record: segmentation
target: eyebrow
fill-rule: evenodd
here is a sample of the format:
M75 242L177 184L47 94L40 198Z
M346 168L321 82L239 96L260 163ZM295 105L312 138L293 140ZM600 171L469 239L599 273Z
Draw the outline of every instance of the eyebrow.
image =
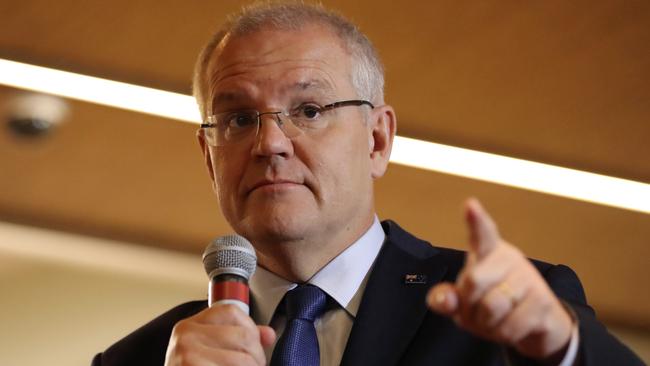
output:
M228 91L226 92L218 92L214 97L212 100L212 104L213 106L217 105L221 103L236 101L248 97L248 94L244 92L238 92Z
M318 91L323 92L331 96L334 92L334 87L328 82L324 80L318 79L310 79L305 81L300 81L290 85L286 90L310 91L315 90L313 91Z
M328 81L319 79L310 79L303 81L299 81L289 85L282 90L283 93L294 91L306 92L304 91L313 92L319 92L327 96L335 97L333 86ZM225 104L234 102L249 98L251 97L246 91L224 91L222 92L218 92L212 99L212 108L220 104Z

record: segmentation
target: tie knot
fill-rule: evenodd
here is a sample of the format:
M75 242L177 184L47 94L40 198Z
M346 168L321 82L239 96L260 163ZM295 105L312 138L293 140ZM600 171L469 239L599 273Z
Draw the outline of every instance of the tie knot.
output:
M313 322L324 313L327 302L327 295L318 287L311 285L301 285L286 293L284 298L286 315L288 319L304 319Z

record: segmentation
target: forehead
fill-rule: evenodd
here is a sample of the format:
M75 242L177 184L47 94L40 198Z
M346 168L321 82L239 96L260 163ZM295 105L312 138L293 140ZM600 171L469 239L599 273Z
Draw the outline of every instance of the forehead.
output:
M210 99L221 98L235 98L238 94L253 95L257 93L276 94L312 91L326 93L335 93L348 92L352 89L351 80L352 59L339 37L325 26L310 25L297 30L262 29L253 33L234 37L226 36L214 52L206 74Z

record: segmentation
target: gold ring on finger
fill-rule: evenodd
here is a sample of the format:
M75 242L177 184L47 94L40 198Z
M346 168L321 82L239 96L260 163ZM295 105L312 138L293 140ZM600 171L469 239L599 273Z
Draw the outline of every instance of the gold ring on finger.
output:
M516 306L517 302L517 298L511 286L506 282L501 282L498 286L499 291L508 298L513 308Z

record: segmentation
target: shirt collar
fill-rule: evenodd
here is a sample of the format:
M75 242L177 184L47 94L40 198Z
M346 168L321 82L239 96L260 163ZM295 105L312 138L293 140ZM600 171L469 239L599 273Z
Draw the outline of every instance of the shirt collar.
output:
M351 315L355 318L360 302L360 296L355 296L359 291L385 239L385 234L376 215L371 227L355 242L331 261L311 278L308 283L317 286L323 290ZM250 288L254 298L253 311L256 321L260 324L269 324L278 305L287 291L297 287L297 283L292 283L263 268L258 266L250 281Z

